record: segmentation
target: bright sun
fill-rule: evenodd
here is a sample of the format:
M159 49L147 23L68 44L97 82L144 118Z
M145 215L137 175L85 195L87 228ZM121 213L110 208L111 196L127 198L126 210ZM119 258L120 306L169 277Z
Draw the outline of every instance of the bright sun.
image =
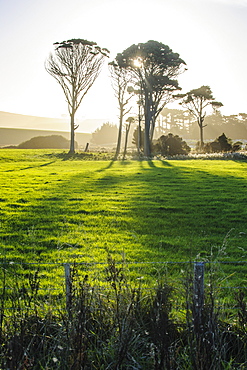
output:
M140 68L141 68L142 64L142 60L139 56L138 58L134 59L133 63L135 67Z

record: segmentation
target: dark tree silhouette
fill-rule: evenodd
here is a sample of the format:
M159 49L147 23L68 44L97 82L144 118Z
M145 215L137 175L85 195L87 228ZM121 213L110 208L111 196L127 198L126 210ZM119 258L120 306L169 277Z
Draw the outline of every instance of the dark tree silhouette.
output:
M177 135L172 135L174 134L170 133L167 135L162 135L156 142L154 146L154 152L159 153L163 155L168 155L172 156L177 155L184 155L189 153L191 149L183 139Z
M75 114L87 92L93 84L99 73L104 60L108 55L109 51L104 48L100 48L95 42L91 42L83 39L73 39L61 42L56 42L54 55L50 54L45 66L47 71L61 86L65 96L70 116L70 127L71 131L70 150L69 152L73 154L75 151L75 140L74 135L75 131L78 127L75 123Z
M238 141L232 145L232 140L229 138L223 133L215 140L216 141L206 143L204 146L204 152L214 153L215 152L223 152L236 151L241 149L241 147L242 143Z
M150 156L151 152L151 143L155 126L155 122L158 115L168 101L172 100L172 93L177 90L180 90L176 78L184 70L183 66L185 63L179 56L179 54L173 52L168 46L156 41L151 40L145 43L134 44L122 52L117 55L115 61L120 68L124 68L131 71L141 92L144 109L145 122L144 127L144 156Z

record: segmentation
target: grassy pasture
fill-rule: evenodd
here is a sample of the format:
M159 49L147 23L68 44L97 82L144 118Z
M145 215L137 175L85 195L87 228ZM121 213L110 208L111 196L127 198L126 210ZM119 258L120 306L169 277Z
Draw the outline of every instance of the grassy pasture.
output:
M247 163L243 161L221 160L187 160L121 161L113 162L108 159L91 160L93 156L89 155L84 161L82 157L72 160L60 151L30 150L0 150L0 225L0 248L1 258L8 262L38 263L91 262L106 262L108 252L120 261L124 255L128 262L177 262L214 259L224 261L246 261L247 223ZM242 266L230 265L226 267L228 273L244 280L244 270ZM152 276L152 268L148 267L145 271Z

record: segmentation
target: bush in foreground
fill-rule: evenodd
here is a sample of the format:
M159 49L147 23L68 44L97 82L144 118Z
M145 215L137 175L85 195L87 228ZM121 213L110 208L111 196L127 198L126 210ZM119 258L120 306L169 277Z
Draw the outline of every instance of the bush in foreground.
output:
M29 286L15 286L10 295L15 310L7 311L4 307L7 292L4 288L1 297L0 366L4 369L72 369L76 370L83 369L116 369L173 370L178 369L209 370L238 369L245 368L247 363L246 346L246 334L247 314L244 291L237 292L236 299L239 310L239 323L227 323L220 320L219 313L215 307L215 293L211 287L207 295L200 320L197 321L195 312L196 306L193 300L191 287L192 281L189 273L184 283L185 303L179 307L187 317L183 321L174 316L173 305L177 298L175 288L165 281L159 281L153 290L148 291L139 283L134 285L127 276L125 264L117 264L109 255L105 274L105 289L92 286L88 275L79 276L75 265L72 272L70 293L67 297L67 310L60 309L55 315L51 307L46 315L41 315L43 308L41 302L38 303L38 290L39 286L38 273L29 278ZM19 305L22 300L25 306Z

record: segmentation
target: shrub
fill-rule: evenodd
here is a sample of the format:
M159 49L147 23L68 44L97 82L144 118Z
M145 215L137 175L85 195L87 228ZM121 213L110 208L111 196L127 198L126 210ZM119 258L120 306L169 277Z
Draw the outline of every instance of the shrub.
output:
M185 155L189 153L191 149L182 138L177 135L172 135L174 134L170 133L167 135L163 135L156 141L154 143L152 150L154 154L168 155L172 156L177 155Z
M233 144L232 148L234 152L241 150L242 148L243 143L239 141L238 141L234 143Z
M205 302L202 308L200 320L196 321L195 307L196 303L193 298L193 277L188 270L185 276L184 285L185 291L180 289L176 293L176 286L167 283L169 277L160 278L152 291L141 285L141 279L137 282L130 279L126 262L118 263L108 254L108 263L105 269L104 277L105 285L100 287L94 286L87 272L80 273L75 263L71 271L70 292L67 299L66 312L62 307L55 315L52 306L47 314L43 315L43 300L38 299L39 283L39 272L29 275L29 283L20 286L17 279L11 293L4 289L0 296L0 359L0 369L34 369L59 369L63 370L100 369L118 370L133 369L153 370L178 369L207 370L242 369L246 368L246 326L247 322L246 293L244 289L235 293L239 316L239 320L226 323L220 319L219 310L216 306L216 289L213 284L216 276L213 265L209 281L209 287L205 292ZM186 321L174 317L173 306L177 299L177 295L182 293L186 299L179 308L186 316ZM8 294L13 310L8 310L5 306ZM5 287L5 277L2 282Z
M204 152L207 153L227 152L233 151L234 152L238 151L240 150L242 146L242 142L238 141L233 144L231 139L226 137L226 136L224 133L218 137L215 141L211 142L205 144L204 148Z
M52 135L48 136L40 136L34 137L29 140L19 144L17 148L22 149L69 149L69 146L70 142L62 136L60 135ZM75 147L78 147L77 143Z

